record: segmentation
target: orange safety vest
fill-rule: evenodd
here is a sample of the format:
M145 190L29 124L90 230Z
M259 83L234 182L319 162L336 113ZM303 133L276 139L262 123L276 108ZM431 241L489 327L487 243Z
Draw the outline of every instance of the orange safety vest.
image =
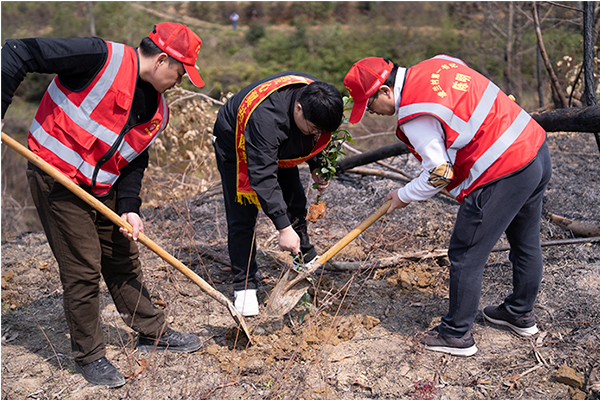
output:
M138 58L134 48L117 43L107 42L108 56L104 66L91 83L83 90L79 92L70 91L62 85L57 76L50 84L42 100L28 134L28 145L31 150L56 168L77 184L90 186L95 195L107 195L119 176L121 169L151 145L168 123L168 107L163 95L159 95L159 104L156 112L149 122L138 125L128 131L124 131L131 110L138 77Z
M255 205L260 208L260 206L256 192L250 187L247 163L247 159L245 145L245 127L252 113L260 103L275 91L285 86L296 84L309 84L313 81L302 76L288 75L269 80L251 89L241 102L237 112L236 125L236 150L237 172L236 201L241 204L248 202ZM331 138L332 133L322 133L319 137L312 151L306 156L293 159L283 159L278 161L279 168L292 168L313 157L325 148Z
M526 166L535 158L546 137L546 132L530 115L513 101L494 84L482 75L467 66L462 60L444 55L440 55L408 68L399 104L397 136L406 143L417 158L421 160L399 126L421 115L429 115L439 119L445 132L445 143L454 171L454 177L446 188L460 202L467 195L477 188L514 173Z

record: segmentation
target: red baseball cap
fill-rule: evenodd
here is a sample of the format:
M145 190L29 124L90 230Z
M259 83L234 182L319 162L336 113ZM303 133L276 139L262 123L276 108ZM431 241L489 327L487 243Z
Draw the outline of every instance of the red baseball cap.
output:
M183 63L188 76L191 82L198 87L203 87L204 83L196 67L196 61L202 42L199 36L189 29L186 25L175 23L166 22L154 25L154 29L148 36L160 49L175 59Z
M364 115L369 97L376 93L388 77L394 66L392 62L383 58L377 57L369 57L356 62L351 68L344 78L344 84L353 100L353 106L349 120L350 123L358 123Z

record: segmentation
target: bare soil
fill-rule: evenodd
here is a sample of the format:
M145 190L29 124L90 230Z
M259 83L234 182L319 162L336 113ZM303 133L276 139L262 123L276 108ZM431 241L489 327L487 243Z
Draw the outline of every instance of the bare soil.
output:
M444 257L403 261L389 268L366 268L351 272L317 271L310 295L281 320L269 321L257 317L245 319L253 331L254 345L248 345L237 333L234 321L226 309L149 250L141 249L146 283L158 307L164 308L173 329L198 333L205 345L195 354L141 354L133 349L137 335L122 322L106 289L102 288L103 327L108 345L108 357L128 379L125 386L115 389L91 386L74 370L67 327L62 307L62 291L55 262L43 232L32 232L2 243L2 356L1 383L2 399L361 399L598 399L600 354L600 246L597 242L544 247L545 271L535 311L540 334L526 339L477 318L473 331L479 352L468 359L425 351L418 340L421 333L435 326L448 309L448 262ZM226 247L226 226L221 196L204 194L187 201L144 211L147 235L226 295L233 296ZM333 258L338 261L369 261L417 251L447 248L458 205L454 200L439 195L428 201L416 203L381 219ZM545 210L578 221L600 224L600 162L594 136L582 133L549 133L554 174L545 198ZM309 226L309 234L321 254L384 203L386 194L401 183L381 178L345 174L336 178L322 197L327 206L324 216ZM259 298L263 303L279 277L291 263L290 255L277 251L277 235L271 222L261 213L257 233L261 280ZM480 307L500 303L511 291L511 267L507 250L491 254L485 274ZM571 238L575 235L543 219L542 241ZM412 156L401 156L385 161L415 176L420 168ZM314 201L317 193L309 191L309 200ZM302 169L307 184L310 175Z

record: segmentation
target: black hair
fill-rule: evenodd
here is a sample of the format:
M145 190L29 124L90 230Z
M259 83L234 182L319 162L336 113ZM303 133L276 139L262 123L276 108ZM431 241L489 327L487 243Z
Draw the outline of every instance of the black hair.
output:
M324 132L335 132L342 123L343 115L343 104L342 95L336 87L330 84L320 81L316 81L303 88L303 89L297 100L302 107L304 118L311 122L319 129Z
M393 64L393 67L389 75L386 80L382 85L383 86L384 85L389 87L393 89L395 85L395 82L398 69L400 67L399 64L394 63L388 59L384 58L385 61ZM370 98L374 100L378 98L379 94L379 90L377 90Z
M164 52L160 47L153 42L149 37L146 37L141 40L139 47L141 54L147 57L151 57ZM169 65L180 61L167 54L169 59Z

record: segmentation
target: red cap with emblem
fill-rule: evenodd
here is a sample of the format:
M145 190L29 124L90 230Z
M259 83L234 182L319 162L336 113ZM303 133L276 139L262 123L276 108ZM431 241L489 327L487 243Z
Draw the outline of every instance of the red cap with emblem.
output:
M349 120L350 123L358 123L364 115L369 97L376 93L386 80L394 67L394 64L388 60L378 57L369 57L356 62L351 68L344 78L344 84L353 100L353 106Z
M196 61L202 42L199 36L189 29L186 25L175 23L166 22L155 25L153 30L148 36L160 49L175 59L183 63L188 76L191 82L198 87L203 87L204 83L196 67Z

